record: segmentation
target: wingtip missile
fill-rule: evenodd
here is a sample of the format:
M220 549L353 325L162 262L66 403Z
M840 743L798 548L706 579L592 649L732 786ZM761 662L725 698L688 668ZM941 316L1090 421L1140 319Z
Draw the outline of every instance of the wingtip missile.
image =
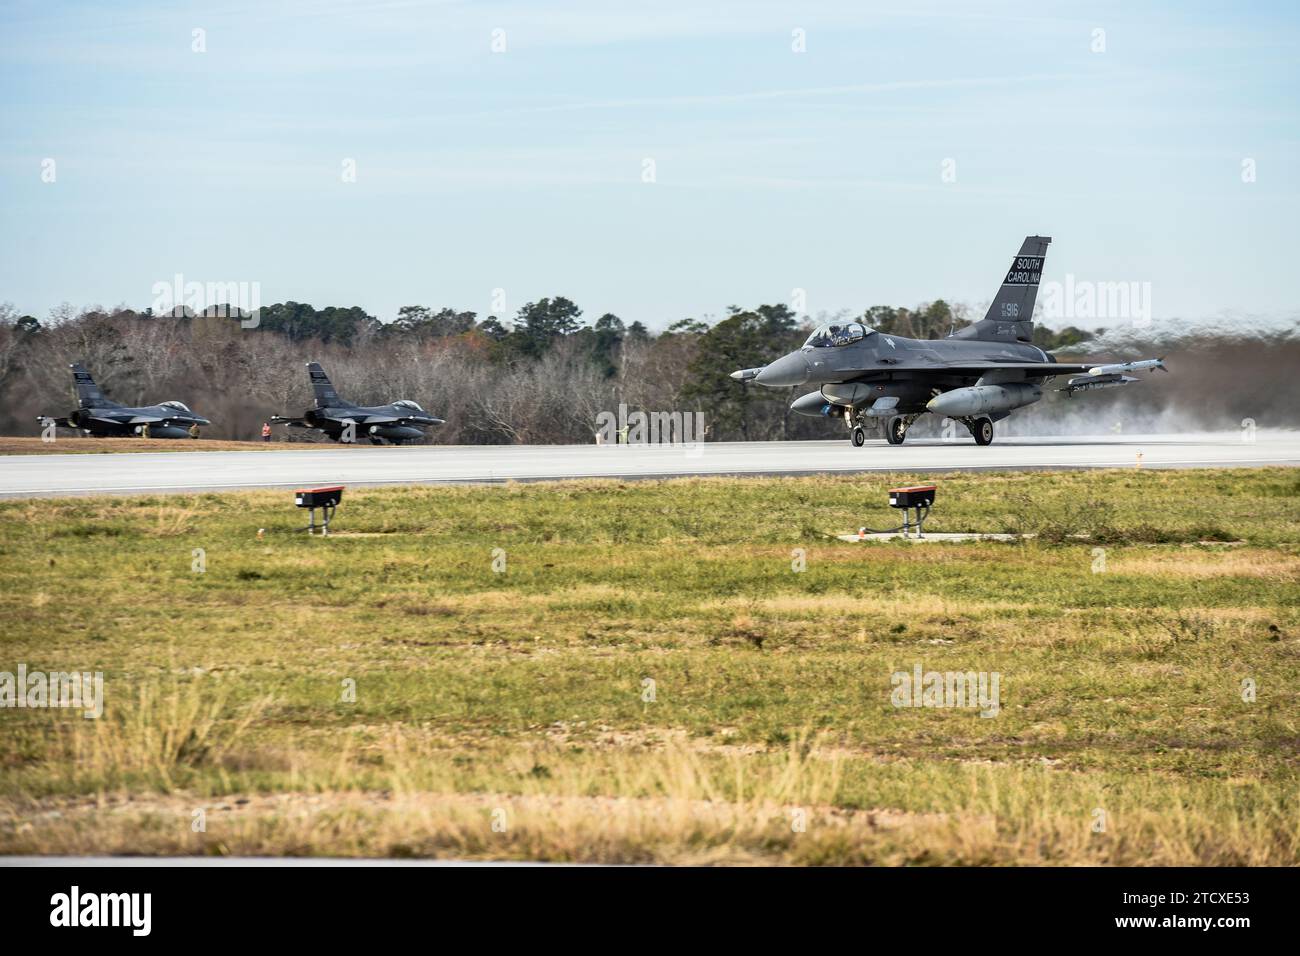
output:
M1163 358L1099 365L1088 370L1088 374L1092 376L1101 376L1128 372L1157 369L1167 371Z

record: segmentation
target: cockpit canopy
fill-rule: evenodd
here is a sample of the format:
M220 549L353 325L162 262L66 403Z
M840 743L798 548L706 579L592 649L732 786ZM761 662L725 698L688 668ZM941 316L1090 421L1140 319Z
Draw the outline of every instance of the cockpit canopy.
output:
M166 401L161 403L160 407L163 407L172 409L186 413L192 414L191 410L183 403L179 401Z
M418 412L423 412L424 411L417 402L410 400L399 400L392 403L395 407L400 407L412 410Z
M874 334L874 330L868 328L857 322L843 322L818 326L811 334L805 342L804 347L822 348L846 346L860 341L870 334Z

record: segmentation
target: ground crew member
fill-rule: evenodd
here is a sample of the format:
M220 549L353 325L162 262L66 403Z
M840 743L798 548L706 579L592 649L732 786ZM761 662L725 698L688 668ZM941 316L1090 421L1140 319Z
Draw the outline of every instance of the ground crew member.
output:
M264 422L261 431L262 440L265 442L271 442L271 427L268 422Z

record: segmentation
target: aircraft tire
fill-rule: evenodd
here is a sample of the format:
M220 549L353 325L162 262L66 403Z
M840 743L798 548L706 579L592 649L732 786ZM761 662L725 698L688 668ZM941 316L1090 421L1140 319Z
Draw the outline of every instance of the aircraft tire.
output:
M982 418L975 423L971 430L973 436L977 444L983 446L991 445L994 435L994 426L992 420L988 418Z
M854 447L860 447L864 445L865 441L865 430L860 426L856 426L852 429L851 440Z
M906 430L905 424L902 417L894 417L889 420L886 429L886 437L889 444L894 445L900 445L904 443Z

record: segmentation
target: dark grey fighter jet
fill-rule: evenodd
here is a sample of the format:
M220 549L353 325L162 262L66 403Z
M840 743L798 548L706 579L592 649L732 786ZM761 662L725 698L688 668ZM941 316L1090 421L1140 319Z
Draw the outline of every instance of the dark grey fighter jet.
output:
M443 424L444 420L429 415L413 400L399 400L383 406L366 407L358 406L340 397L319 363L310 361L306 366L315 395L315 407L307 410L298 418L274 416L271 422L295 427L319 429L336 442L351 443L366 437L374 444L382 444L385 440L397 444L423 437L423 428Z
M790 408L799 414L843 416L855 447L864 444L867 422L882 421L890 444L901 444L911 423L927 412L963 422L979 445L991 444L995 422L1008 416L1012 410L1041 400L1045 381L1059 375L1074 375L1060 391L1073 392L1121 386L1138 380L1123 373L1165 367L1161 359L1109 364L1063 364L1032 343L1032 314L1049 237L1027 236L984 319L941 340L919 340L883 334L854 321L818 327L801 347L763 367L732 372L734 379L775 388L812 384L821 388L797 399Z
M178 438L197 437L197 427L211 424L209 420L197 415L180 401L168 401L157 405L141 407L127 407L106 398L83 364L71 364L78 407L66 417L41 416L37 420L45 425L79 429L86 434L97 437L139 436L147 438Z

